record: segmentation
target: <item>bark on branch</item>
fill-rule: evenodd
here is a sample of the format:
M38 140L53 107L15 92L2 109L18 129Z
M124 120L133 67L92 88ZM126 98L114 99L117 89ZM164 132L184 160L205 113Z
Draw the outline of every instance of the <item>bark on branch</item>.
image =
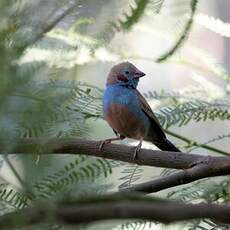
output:
M170 152L154 150L141 149L134 162L133 159L134 148L129 146L113 144L105 145L103 149L99 150L100 142L77 139L71 139L55 138L53 139L23 139L19 140L10 153L25 154L31 154L35 152L47 154L82 154L134 163L141 165L179 169L184 169L172 175L161 178L126 189L126 191L133 191L152 192L159 191L166 188L190 182L202 178L223 175L230 175L230 157L216 157L197 155L178 152ZM18 227L40 222L51 216L57 220L69 224L76 224L98 220L113 219L144 219L158 221L165 223L169 223L177 221L201 218L209 218L215 221L230 223L230 206L225 205L207 204L187 204L175 202L166 202L166 201L150 203L143 200L117 199L115 200L109 200L99 202L70 204L58 204L47 209L47 205L26 208L22 210L12 213L0 217L0 226L5 227L12 227L13 224ZM16 223L13 219L17 219Z
M165 189L195 181L203 178L224 175L230 175L230 157L216 157L197 155L178 152L171 152L143 149L139 152L135 161L133 159L134 148L129 146L113 144L105 145L103 149L99 150L100 142L96 141L83 140L79 139L71 139L56 138L52 139L21 139L13 150L12 153L31 153L35 151L50 154L58 154L62 153L71 154L81 154L94 156L134 163L141 165L179 169L184 169L182 171L144 183L127 188L122 189L123 192L129 192L131 191L149 193L156 192Z
M159 167L179 169L186 169L191 168L199 164L202 165L209 165L209 169L208 174L217 176L220 175L230 175L230 157L216 157L206 156L176 152L161 151L157 150L141 149L137 155L137 159L133 160L134 148L129 146L114 144L108 144L104 146L102 150L99 150L100 143L99 141L85 140L74 138L55 138L51 139L33 138L19 140L17 145L12 149L11 153L24 154L31 154L35 152L38 152L46 154L79 154L105 158L110 159L118 160L131 163L135 163L141 165L146 165L150 166Z
M125 192L140 192L148 194L148 193L152 193L160 191L165 189L170 188L181 185L190 183L194 181L208 177L213 177L214 175L210 170L210 166L209 164L205 165L201 164L197 164L197 165L191 168L182 171L176 172L171 175L167 176L163 176L153 180L128 187L120 189L120 191Z
M0 226L4 229L12 229L14 226L18 228L46 221L50 223L56 223L58 222L68 224L78 224L101 220L116 219L141 219L161 222L167 224L178 221L205 218L209 218L216 222L230 223L230 206L226 205L208 204L204 203L196 204L185 204L181 202L174 202L162 200L152 200L139 197L126 198L126 196L112 199L112 195L110 199L98 200L87 202L80 202L49 204L41 204L33 207L29 207L0 217Z

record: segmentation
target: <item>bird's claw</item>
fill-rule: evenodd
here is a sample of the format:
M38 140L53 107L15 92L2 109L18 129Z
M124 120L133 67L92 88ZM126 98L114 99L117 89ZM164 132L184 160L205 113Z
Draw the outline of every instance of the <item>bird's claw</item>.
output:
M114 138L111 138L101 141L99 148L100 152L106 143L107 144L108 144L114 141L121 140L122 140L126 137L120 135Z
M100 142L99 148L100 152L103 148L105 144L108 144L112 141L108 140L104 140Z
M137 158L137 154L140 152L141 148L141 144L138 144L135 148L134 153L132 159L134 162Z

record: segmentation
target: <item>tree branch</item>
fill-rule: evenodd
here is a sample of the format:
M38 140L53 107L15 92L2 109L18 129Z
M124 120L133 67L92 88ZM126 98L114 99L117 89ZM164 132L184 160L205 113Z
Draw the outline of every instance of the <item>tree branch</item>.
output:
M230 206L226 205L208 204L204 203L196 204L185 204L181 202L175 202L137 196L128 196L121 194L117 197L113 195L108 195L101 198L97 198L93 200L63 203L58 203L54 204L48 203L25 208L11 213L6 214L0 217L0 224L1 228L5 228L12 229L14 226L18 228L34 224L40 223L45 221L51 223L78 224L101 220L116 219L141 219L153 221L158 221L167 224L178 221L204 218L208 218L217 222L230 223Z
M134 147L124 145L112 144L106 144L102 150L98 150L101 142L98 141L86 140L75 138L53 138L49 139L41 138L29 138L27 139L20 139L11 153L24 154L31 154L35 152L41 152L45 154L68 154L87 155L123 161L125 162L134 163L141 165L146 165L150 166L159 167L179 169L187 169L199 164L209 165L209 174L222 175L230 175L230 156L223 157L205 156L178 152L162 151L158 150L142 149L137 153L137 158L133 161Z
M133 160L134 148L129 146L113 144L108 144L104 146L102 150L99 150L99 146L101 142L79 139L55 138L47 140L45 139L34 139L23 139L19 140L12 153L23 154L27 154L35 152L51 154L58 154L62 153L69 154L79 154L88 155L123 161L126 162L157 167L171 168L178 169L183 169L183 171L175 173L169 176L162 177L158 179L144 183L128 188L125 188L121 191L132 191L148 193L156 192L171 187L189 183L202 178L224 175L230 175L230 157L222 157L206 156L176 152L171 152L145 149L141 149L134 161Z
M51 154L81 154L117 160L144 165L169 168L184 169L184 170L175 174L135 186L122 191L141 191L146 193L157 191L174 186L187 183L199 179L207 177L223 175L230 175L230 157L222 157L206 156L182 153L143 149L137 154L137 158L133 161L134 148L129 146L113 144L108 144L104 146L102 150L98 150L101 142L78 139L57 138L49 139L36 138L38 139L28 138L30 139L20 139L15 146L11 153L24 154L30 154L35 152ZM0 217L0 226L11 227L13 223L18 227L40 222L46 220L51 221L46 218L52 216L55 221L60 221L69 224L76 224L98 220L115 219L127 219L134 218L158 221L163 223L200 218L208 218L226 223L230 223L230 206L225 205L205 204L196 204L196 205L165 201L157 202L146 202L146 197L131 199L127 199L127 193L120 193L124 197L115 200L111 199L107 200L103 197L104 200L94 202L69 204L46 205L31 207L12 213Z
M197 180L202 179L208 177L213 177L213 176L210 170L210 166L208 165L201 165L199 164L191 168L178 172L172 174L172 175L160 177L156 179L143 183L131 186L132 187L123 188L119 191L124 192L133 192L152 193L160 191L165 189L170 188L184 184L187 184Z

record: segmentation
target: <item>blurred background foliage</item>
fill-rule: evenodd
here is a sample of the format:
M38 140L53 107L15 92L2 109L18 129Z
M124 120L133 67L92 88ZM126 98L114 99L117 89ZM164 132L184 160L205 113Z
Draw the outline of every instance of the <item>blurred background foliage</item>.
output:
M35 154L29 156L7 155L17 142L19 137L78 137L96 139L102 139L114 134L102 119L101 100L106 76L111 66L124 60L128 60L134 63L148 75L140 84L140 90L148 100L172 140L184 151L214 155L229 155L230 86L229 63L229 50L230 24L224 21L228 15L225 10L230 4L226 2L210 0L208 5L205 1L189 0L93 0L64 0L54 1L38 0L34 1L22 0L0 0L0 131L1 154L0 167L1 171L0 198L0 215L24 207L39 199L54 199L101 194L153 178L169 174L176 170L156 169L85 156L48 156L42 154L42 149L30 150ZM206 179L184 186L160 192L159 196L189 202L206 201L204 202L228 203L230 198L230 181L228 177L220 177L212 179ZM185 223L165 227L159 224L140 221L130 221L126 222L108 221L90 225L79 226L79 229L225 229L229 228L207 220L199 220ZM31 229L73 229L67 226L42 224ZM156 148L145 142L145 148ZM136 144L129 139L126 143Z

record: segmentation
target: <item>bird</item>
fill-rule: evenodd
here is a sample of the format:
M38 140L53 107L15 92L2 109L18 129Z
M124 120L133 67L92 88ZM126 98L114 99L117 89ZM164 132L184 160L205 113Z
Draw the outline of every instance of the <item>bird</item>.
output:
M136 66L129 62L122 62L112 67L107 77L106 86L103 96L103 116L113 130L117 137L107 139L102 141L99 148L101 150L105 144L111 143L111 142L128 138L139 140L139 144L135 148L133 156L133 160L135 160L141 148L143 140L146 141L151 142L163 151L181 152L172 142L170 142L167 138L157 118L149 105L143 95L139 92L137 88L140 78L144 77L146 74L138 69Z

